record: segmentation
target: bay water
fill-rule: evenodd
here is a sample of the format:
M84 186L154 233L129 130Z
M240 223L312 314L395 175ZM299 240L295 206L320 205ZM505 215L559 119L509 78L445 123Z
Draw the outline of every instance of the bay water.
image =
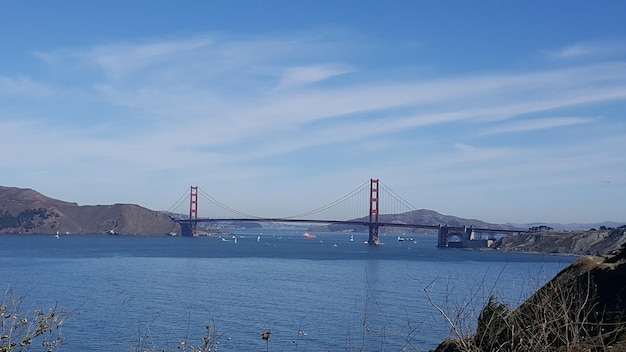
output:
M450 321L460 334L468 334L475 328L476 317L491 294L514 308L577 257L500 252L488 250L436 249L437 237L432 234L413 234L398 242L397 235L381 235L381 246L366 246L367 233L316 233L317 238L302 238L304 229L263 229L235 231L230 235L192 238L131 236L79 235L0 235L0 297L9 293L23 297L22 311L55 307L71 312L61 331L65 339L60 351L116 351L177 350L183 340L190 346L202 346L207 326L211 327L211 344L221 351L428 351L448 336L454 336ZM267 341L261 338L263 332L271 332Z

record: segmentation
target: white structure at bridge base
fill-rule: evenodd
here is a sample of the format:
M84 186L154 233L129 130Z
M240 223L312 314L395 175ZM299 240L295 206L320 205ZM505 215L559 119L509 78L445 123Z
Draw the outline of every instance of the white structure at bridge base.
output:
M437 247L444 248L489 248L494 241L493 239L477 239L473 227L467 227L462 228L454 227L449 227L446 225L439 225L438 230L438 242Z

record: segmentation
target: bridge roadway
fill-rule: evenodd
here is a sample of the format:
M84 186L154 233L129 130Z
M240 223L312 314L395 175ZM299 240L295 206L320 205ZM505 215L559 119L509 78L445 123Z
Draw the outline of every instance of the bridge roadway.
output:
M370 226L370 222L366 221L350 220L318 220L300 219L278 218L199 218L194 220L186 219L181 219L177 221L180 223L185 223L216 222L271 222L294 223L307 223L330 224L335 224L356 225L368 227ZM437 225L415 224L378 222L377 227L389 227L412 228L438 230L442 227L446 227L448 231L465 231L468 227L457 226ZM474 232L485 233L505 233L509 234L527 232L523 230L499 229L479 228L475 228L471 228Z

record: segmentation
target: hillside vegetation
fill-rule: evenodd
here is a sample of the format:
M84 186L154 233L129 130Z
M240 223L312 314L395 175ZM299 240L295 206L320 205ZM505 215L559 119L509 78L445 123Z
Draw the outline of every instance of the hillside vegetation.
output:
M0 233L33 234L52 234L59 233L82 234L97 234L101 233L118 234L164 235L172 232L180 233L180 226L164 213L155 211L133 204L96 205L80 206L76 203L62 201L47 197L31 189L26 189L0 186Z
M535 293L519 307L513 310L505 304L499 303L495 297L491 298L480 314L475 334L471 336L458 336L454 339L447 340L437 347L436 352L523 351L626 351L626 269L626 244L619 249L603 256L584 256L563 270L553 279ZM452 331L460 331L457 327L452 326Z

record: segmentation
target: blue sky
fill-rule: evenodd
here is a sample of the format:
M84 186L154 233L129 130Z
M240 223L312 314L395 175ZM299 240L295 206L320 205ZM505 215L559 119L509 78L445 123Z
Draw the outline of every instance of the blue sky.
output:
M234 209L259 216L286 216L317 208L344 195L371 178L377 178L416 207L495 223L626 221L626 47L625 2L621 1L197 1L0 1L0 151L0 185L31 188L52 197L84 204L136 203L156 210L168 210L192 184Z

